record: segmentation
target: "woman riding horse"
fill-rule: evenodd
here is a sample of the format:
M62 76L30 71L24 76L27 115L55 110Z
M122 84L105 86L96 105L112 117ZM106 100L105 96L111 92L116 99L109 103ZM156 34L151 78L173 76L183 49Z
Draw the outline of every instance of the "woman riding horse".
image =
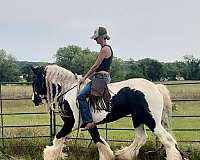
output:
M164 146L166 151L167 160L182 160L182 156L181 153L177 147L177 142L166 130L161 124L167 124L168 120L167 121L171 108L171 102L168 89L163 85L157 85L147 80L139 78L108 84L108 88L115 94L112 98L111 103L111 108L109 112L105 110L96 111L91 108L93 121L97 124L112 122L126 116L126 115L130 114L135 128L135 138L131 145L114 153L104 139L100 135L96 126L88 130L99 151L99 160L132 160L136 159L140 149L146 142L147 136L144 126L145 125L155 134ZM56 160L63 156L62 151L66 136L73 131L77 130L83 123L79 115L79 109L76 104L78 91L79 78L70 71L56 65L49 65L44 68L32 68L34 74L33 85L33 102L37 105L41 104L42 99L46 99L48 107L55 106L59 106L61 113L61 117L64 122L63 126L54 138L52 146L47 146L44 150L44 160ZM80 86L86 85L86 82ZM62 97L61 102L60 97Z
M94 35L90 38L95 40L97 44L101 45L101 49L94 64L85 75L84 77L80 79L80 84L84 83L87 78L90 77L91 81L93 78L93 76L95 76L105 80L106 83L110 83L110 79L111 80L109 72L110 66L112 62L113 52L111 46L107 45L106 39L107 40L111 39L110 38L107 33L107 32L106 28L102 27L98 27L94 32ZM89 106L88 101L87 103L87 98L90 94L91 90L91 86L92 82L89 82L81 91L77 98L77 99L79 103L80 111L83 123L83 126L85 126L85 130L88 130L95 127L95 123L93 121ZM101 82L99 81L99 83L103 83Z
M144 126L145 125L156 135L164 146L166 151L167 160L182 160L182 156L181 153L177 147L177 142L165 129L162 124L168 124L168 115L171 109L171 100L167 88L163 85L157 85L145 79L131 79L124 81L109 84L108 87L114 94L111 101L111 107L109 111L105 110L100 110L96 113L93 106L89 108L86 98L90 94L92 82L86 83L89 77L99 76L108 83L110 82L109 69L112 61L113 53L111 47L105 41L110 39L105 28L103 27L98 27L95 31L92 37L101 47L101 49L98 55L95 63L85 75L83 78L78 77L70 71L56 65L49 65L44 68L32 68L34 74L33 85L33 100L36 106L42 102L42 99L46 99L49 109L59 105L59 110L64 123L62 128L56 135L53 141L53 146L47 146L44 150L44 160L56 160L63 157L62 150L64 146L65 138L72 131L79 129L80 126L85 126L85 130L88 130L99 151L99 160L132 160L137 159L137 156L141 147L145 144L147 137ZM131 115L133 124L135 128L135 138L131 145L114 153L105 140L101 137L95 124L101 124L115 121L130 114ZM79 94L78 90L80 82L83 88ZM82 119L79 119L79 108ZM77 98L80 107L77 107Z

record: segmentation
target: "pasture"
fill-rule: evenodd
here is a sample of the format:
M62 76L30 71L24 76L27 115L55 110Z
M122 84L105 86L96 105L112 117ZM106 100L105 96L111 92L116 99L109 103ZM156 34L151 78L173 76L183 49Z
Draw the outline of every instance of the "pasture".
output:
M34 108L32 101L29 99L24 100L2 100L2 113L23 113L25 112L29 113L33 112L38 114L34 115L5 115L1 117L1 125L8 126L19 125L28 126L32 125L34 127L7 127L3 129L3 134L4 138L14 137L11 139L5 139L3 140L5 147L1 150L20 159L42 159L41 152L44 146L50 143L50 138L46 136L50 136L49 123L49 114L39 114L40 112L48 112L44 105L38 108ZM179 146L190 153L191 159L200 159L199 142L190 143L193 141L200 141L200 131L195 131L195 129L200 129L200 106L200 101L175 101L173 105L173 116L178 116L172 118L173 136L179 141L187 141L185 142L179 142ZM114 142L122 140L132 141L134 137L134 131L131 130L133 126L129 117L127 117L106 125L109 130L107 131L100 129L101 136L108 139L113 149L117 149L121 144L126 145L130 142ZM78 140L75 145L75 140L68 140L66 150L69 150L69 160L82 159L89 159L94 160L98 153L97 152L93 144L89 145L91 140ZM172 99L200 99L200 84L186 84L184 85L169 85L167 86L170 91ZM1 85L1 93L2 99L10 99L30 98L32 93L32 89L30 85ZM144 151L155 150L155 138L152 134L148 132L149 137L148 142L142 149L141 156L140 154L141 159L153 159L149 157L156 155L148 154ZM89 139L89 134L85 132L80 132L78 137ZM58 126L56 127L56 131L58 131L62 122L58 114L56 117ZM33 136L39 138L13 138L16 137L28 137ZM71 137L76 137L76 131L68 136ZM182 116L199 116L199 117L180 117ZM98 127L101 128L105 128L105 124ZM159 155L162 155L160 159L164 158L163 152ZM37 128L33 125L42 125ZM129 129L128 132L122 129ZM1 129L1 138L2 136L2 127ZM112 130L115 129L121 129L123 130ZM76 155L73 154L75 151ZM2 139L1 144L2 146Z

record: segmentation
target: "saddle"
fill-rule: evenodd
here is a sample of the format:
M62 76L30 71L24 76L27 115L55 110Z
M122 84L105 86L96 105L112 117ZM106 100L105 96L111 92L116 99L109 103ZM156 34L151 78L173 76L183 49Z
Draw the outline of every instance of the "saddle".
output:
M101 77L97 76L95 76L92 81L91 84L92 82L91 86L91 90L89 98L90 106L92 106L95 108L93 109L101 110L105 110L109 111L110 110L110 106L111 96L109 92L108 86L107 85L106 80Z

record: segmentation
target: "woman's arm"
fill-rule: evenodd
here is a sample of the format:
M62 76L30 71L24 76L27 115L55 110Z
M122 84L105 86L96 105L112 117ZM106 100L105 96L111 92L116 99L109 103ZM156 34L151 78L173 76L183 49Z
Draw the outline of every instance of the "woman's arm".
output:
M88 77L94 73L101 63L105 57L107 57L108 52L109 54L109 48L105 47L104 48L103 47L97 57L96 62L94 64L85 75L83 78L83 81L85 81Z

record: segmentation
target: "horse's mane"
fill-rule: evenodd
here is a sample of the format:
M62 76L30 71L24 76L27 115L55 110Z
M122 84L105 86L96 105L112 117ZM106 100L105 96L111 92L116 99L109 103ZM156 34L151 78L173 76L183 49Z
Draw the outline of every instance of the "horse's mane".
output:
M45 67L46 75L46 79L47 97L47 102L50 104L54 103L55 105L57 102L57 97L58 97L64 92L71 87L74 82L76 82L76 78L75 74L74 74L70 71L64 68L57 65L48 65Z

